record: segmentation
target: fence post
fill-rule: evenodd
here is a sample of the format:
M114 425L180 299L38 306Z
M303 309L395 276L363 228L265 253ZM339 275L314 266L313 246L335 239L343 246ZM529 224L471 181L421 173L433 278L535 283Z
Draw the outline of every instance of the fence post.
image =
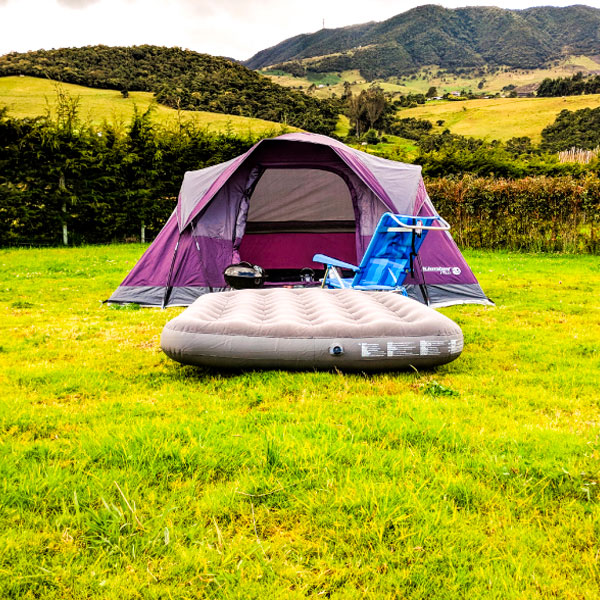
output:
M67 210L66 202L63 202L62 207L63 216L62 231L63 244L64 246L68 246L68 228L66 220L66 216Z
M62 211L63 215L62 222L62 231L63 245L68 247L68 238L67 215L67 204L65 199L62 204ZM64 174L61 173L59 177L59 190L60 194L68 192L67 191Z

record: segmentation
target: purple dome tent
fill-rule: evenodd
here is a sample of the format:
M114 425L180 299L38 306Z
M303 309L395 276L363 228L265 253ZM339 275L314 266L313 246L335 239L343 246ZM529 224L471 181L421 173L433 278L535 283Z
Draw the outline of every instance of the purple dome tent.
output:
M381 215L387 211L412 215L437 215L426 191L419 166L382 159L354 149L326 136L307 133L293 133L260 141L244 154L227 162L185 174L176 209L154 241L108 301L112 303L135 303L148 306L187 306L203 293L225 290L223 271L230 264L242 261L258 264L268 271L285 272L310 267L316 270L322 266L311 262L314 253L324 253L355 264L360 261ZM490 304L449 233L430 232L419 252L421 266L405 281L409 296L435 307L463 303Z

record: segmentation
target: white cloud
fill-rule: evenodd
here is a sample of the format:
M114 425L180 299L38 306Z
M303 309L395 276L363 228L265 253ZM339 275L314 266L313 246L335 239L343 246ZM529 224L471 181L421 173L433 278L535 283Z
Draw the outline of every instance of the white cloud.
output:
M63 5L70 8L81 9L85 8L100 1L101 0L57 0L58 4Z
M328 29L375 20L380 21L427 2L411 1L398 3L387 0L372 0L367 3L349 3L345 0L305 0L301 3L292 3L281 0L262 0L256 3L245 0L0 0L0 55L13 50L18 51L99 44L114 45L128 45L151 44L182 47L211 54L247 59L255 53L298 34L314 32L322 27L323 18ZM502 4L502 8L520 8L538 4L569 5L574 1L557 0L550 2L520 0L501 3L495 0L448 0L440 3L450 8L467 5L495 5ZM587 4L594 6L600 4L598 0Z

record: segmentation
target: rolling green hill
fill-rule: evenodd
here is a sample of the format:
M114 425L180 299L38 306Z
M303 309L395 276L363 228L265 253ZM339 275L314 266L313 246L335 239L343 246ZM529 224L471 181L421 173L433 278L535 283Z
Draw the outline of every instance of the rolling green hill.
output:
M483 74L506 66L512 69L537 69L570 55L594 56L598 54L598 31L600 27L600 9L580 5L561 8L553 7L536 7L523 10L509 10L493 7L470 7L451 9L426 4L381 22L375 22L338 29L324 29L315 33L296 36L258 53L243 64L251 68L259 69L275 65L285 66L296 61L296 74L299 67L314 72L335 72L358 69L362 77L368 80L403 76L433 65L444 71L457 72L467 69L478 69Z
M515 137L528 136L536 143L541 142L541 131L553 122L562 110L574 111L584 108L592 108L600 106L600 95L588 95L559 98L500 98L485 100L472 100L460 102L429 102L416 108L402 110L399 114L400 118L413 117L430 120L440 132L447 127L452 133L482 138L505 140ZM435 125L439 121L443 121L442 125Z
M60 83L60 88L72 97L79 99L79 117L98 125L104 121L116 123L129 121L136 106L139 110L144 111L154 102L153 118L162 123L176 120L179 116L176 110L156 103L151 92L131 92L126 100L118 91L85 87L77 85ZM0 77L0 106L6 106L11 116L21 118L42 116L48 112L53 113L57 103L57 83L50 80L31 77ZM262 134L281 130L281 124L269 121L247 117L202 111L182 111L184 118L192 119L201 126L215 132L229 131L241 134ZM289 126L290 131L296 129Z
M336 126L339 110L337 103L318 99L279 85L257 73L229 60L181 49L151 46L121 47L92 46L81 48L72 48L8 54L0 57L0 76L28 75L95 88L113 89L126 92L139 91L152 92L161 103L172 108L206 111L258 118L288 124L319 133L330 133Z
M454 91L467 90L491 95L508 93L507 89L514 89L519 93L534 93L541 82L547 78L570 77L579 72L589 75L600 71L600 57L590 57L579 55L572 55L539 69L510 69L506 67L496 70L471 69L455 73L441 70L435 66L428 66L421 69L416 73L376 80L379 86L388 94L425 94L431 86L436 88L438 95ZM348 83L353 93L359 93L373 83L364 78L357 69L337 72L323 73L308 71L302 76L294 75L282 69L266 69L261 72L280 85L307 90L314 83L313 94L324 99L333 95L342 96Z

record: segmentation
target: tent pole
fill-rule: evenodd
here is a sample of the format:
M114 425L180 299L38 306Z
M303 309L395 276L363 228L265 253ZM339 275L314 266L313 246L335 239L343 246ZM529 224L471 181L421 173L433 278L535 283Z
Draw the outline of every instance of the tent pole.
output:
M419 285L422 294L426 305L429 306L430 302L427 290L421 259L419 254L416 254L415 257L418 263L422 281Z
M429 306L430 302L427 290L426 285L422 264L420 256L416 251L415 245L416 231L415 229L412 230L411 243L410 266L411 277L415 278L415 262L417 262L419 268L421 281L423 282L418 284L424 299L426 305Z
M178 248L180 242L181 236L181 231L180 233L173 254L169 272L166 283L165 288L165 292L161 308L164 309L168 302L170 295L172 287L170 285L176 257Z

